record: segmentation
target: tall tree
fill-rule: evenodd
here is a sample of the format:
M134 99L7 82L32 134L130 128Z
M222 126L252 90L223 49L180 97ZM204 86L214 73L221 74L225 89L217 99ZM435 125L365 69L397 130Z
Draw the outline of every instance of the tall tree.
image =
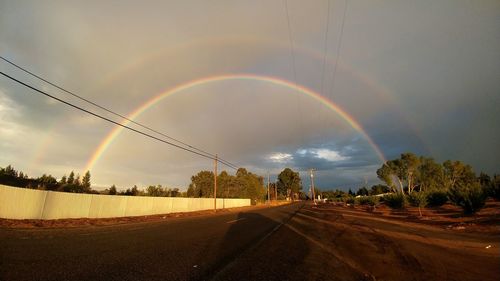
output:
M113 184L109 189L109 195L116 195L117 193L117 189L115 185Z
M291 195L293 199L293 194L298 192L302 190L302 185L300 176L298 172L295 172L289 168L285 168L278 176L277 186L278 188L278 193L284 196L285 196Z
M444 177L443 166L435 162L433 158L421 157L420 160L420 166L418 167L419 173L418 171L417 181L420 186L420 190L423 191L433 190L440 189L444 188L444 182L443 184Z
M404 180L408 189L408 193L411 194L415 187L416 183L416 179L418 171L418 167L420 163L420 160L415 154L411 153L404 153L402 154L401 155L401 162L402 180Z
M90 190L91 183L90 179L91 179L90 173L91 172L87 171L82 179L81 186L82 184L83 189L85 192L89 192Z
M191 183L188 189L188 196L197 198L202 197L213 197L214 177L213 172L209 171L200 171L198 174L191 177Z
M73 171L72 170L68 177L67 182L69 184L73 184L75 179L75 175Z
M456 184L465 185L469 185L476 181L476 176L470 165L465 164L460 161L452 161L448 160L443 163L444 173L445 185L448 189L455 186Z

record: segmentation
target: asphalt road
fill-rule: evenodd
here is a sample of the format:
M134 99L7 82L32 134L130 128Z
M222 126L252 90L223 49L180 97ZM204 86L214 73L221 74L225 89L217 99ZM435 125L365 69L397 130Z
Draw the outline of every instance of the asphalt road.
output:
M451 233L429 228L385 221L341 208L325 208L297 203L278 207L249 209L245 211L183 218L170 218L161 221L109 226L57 229L14 229L0 228L0 280L404 280L496 280L500 274L500 254L484 249L484 243L492 243L498 253L498 237Z

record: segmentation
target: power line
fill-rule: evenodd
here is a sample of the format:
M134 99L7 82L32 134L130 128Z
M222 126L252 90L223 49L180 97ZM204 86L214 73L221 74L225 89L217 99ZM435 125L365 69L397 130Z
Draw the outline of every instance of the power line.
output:
M205 154L213 158L215 157L215 155L195 147L177 139L169 136L159 131L135 121L129 118L110 109L100 105L60 86L42 77L11 61L7 59L0 55L0 59L21 70L54 87L70 95L88 103L105 111L128 121L143 128L167 138L171 140L186 146L201 153ZM228 166L236 167L237 166L219 157L219 162L220 162Z
M296 67L296 63L294 46L292 36L291 26L289 13L288 4L288 0L284 0L284 6L286 13L287 25L289 41L291 53L292 61L293 77L295 85L296 84L298 84ZM298 94L296 98L297 104L297 109L298 113L299 121L297 122L299 126L299 133L302 139L302 142L304 142L304 138L302 132L302 111L300 105L300 97Z
M120 123L98 114L90 111L81 107L56 97L52 95L23 82L5 73L0 71L0 74L16 82L41 94L74 108L94 116L101 119L122 127L142 135L156 140L161 142L178 148L198 155L213 160L217 160L217 157L212 157L207 155L185 147L175 144L141 131ZM223 163L223 164L234 169L239 169L235 166L224 163Z
M348 0L345 0L344 10L342 20L340 32L339 37L338 46L337 44L336 58L334 66L332 82L331 92L333 92L335 84L339 57L340 56L340 52L343 35L344 28L346 15L347 12Z
M330 17L330 0L328 0L327 14L327 18L325 31L324 42L324 55L322 69L321 89L321 94L325 95L324 91L324 87L325 73L327 57L328 36Z
M325 31L324 40L324 55L321 76L320 94L326 97L326 94L324 88L326 67L327 61L327 57L328 37L330 21L330 13L331 15L330 6L330 0L327 0L328 5L327 8L327 15ZM320 109L322 110L318 111L319 114L324 113L324 109Z

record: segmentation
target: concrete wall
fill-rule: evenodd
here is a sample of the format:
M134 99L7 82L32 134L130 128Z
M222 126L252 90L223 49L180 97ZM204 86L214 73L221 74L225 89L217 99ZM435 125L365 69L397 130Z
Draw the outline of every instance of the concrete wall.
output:
M0 218L15 219L52 219L75 218L102 218L164 214L178 212L187 212L213 209L214 200L209 198L152 197L127 196L111 195L81 194L36 190L0 185ZM251 206L250 199L217 199L217 209Z

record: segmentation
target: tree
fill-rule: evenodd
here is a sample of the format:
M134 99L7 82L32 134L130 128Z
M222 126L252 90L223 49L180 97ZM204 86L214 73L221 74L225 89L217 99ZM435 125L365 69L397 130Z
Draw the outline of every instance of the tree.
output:
M109 189L109 193L107 194L112 195L116 195L117 193L117 189L115 185L113 184Z
M277 186L278 188L278 193L284 196L289 196L289 195L293 197L292 193L297 193L302 190L301 178L298 172L295 172L289 168L285 168L278 176Z
M67 182L68 184L72 184L74 183L74 179L75 175L73 171L72 170L68 177Z
M90 173L91 172L87 171L82 179L81 185L82 185L84 191L86 192L90 192L91 188L90 190L91 183L90 178L91 178Z
M422 217L422 215L421 208L426 206L427 204L427 195L425 192L421 191L419 192L414 192L410 194L409 199L410 202L413 206L418 207L420 217Z
M478 178L478 180L481 186L486 188L486 187L490 186L491 182L491 180L490 176L483 172L480 172L480 174ZM21 171L20 174L22 173Z
M402 154L401 155L401 161L399 162L401 165L400 171L401 169L402 175L401 180L405 181L408 189L408 194L411 194L415 187L416 183L415 179L417 176L418 171L418 167L420 163L420 160L415 154L411 153L404 153Z
M380 184L376 184L378 185L373 185L370 190L370 195L375 195L387 193L390 191L390 188L387 186Z
M78 173L73 182L73 185L78 186L82 187L81 186L80 176Z
M448 160L443 163L444 173L444 183L447 189L454 187L457 184L464 185L468 185L476 181L476 177L474 172L471 166L465 164L460 161L452 161Z
M66 175L64 175L59 182L60 185L65 185L67 183L67 179Z
M17 177L18 175L17 171L10 165L8 165L3 171L4 174L8 176Z
M236 183L239 187L239 197L244 198L248 198L252 199L252 203L256 203L257 200L262 200L265 194L265 190L263 184L263 177L257 175L250 172L243 168L239 168L236 173Z
M359 189L358 190L356 194L361 196L365 196L369 195L369 192L367 188L365 187L363 187Z
M214 180L214 176L213 172L209 171L200 171L198 174L191 177L191 183L188 189L188 196L197 198L202 197L208 198L213 196Z
M478 182L465 182L459 181L449 189L448 196L450 200L456 205L462 207L465 214L473 214L482 208L485 204L486 197Z
M433 158L420 157L420 166L418 167L419 173L418 172L417 180L420 186L420 191L425 191L443 189L444 187L444 177L443 166L435 162Z
M376 171L378 178L385 182L391 189L393 192L397 192L397 189L395 184L394 183L394 179L399 179L399 174L400 174L398 170L399 164L399 160L391 160L383 164L381 168L380 168ZM400 185L400 189L402 193L403 191L401 181L399 181Z
M156 186L152 185L150 186L148 186L146 190L146 195L151 196L157 197L162 196L164 196L165 191L162 187L161 185Z

